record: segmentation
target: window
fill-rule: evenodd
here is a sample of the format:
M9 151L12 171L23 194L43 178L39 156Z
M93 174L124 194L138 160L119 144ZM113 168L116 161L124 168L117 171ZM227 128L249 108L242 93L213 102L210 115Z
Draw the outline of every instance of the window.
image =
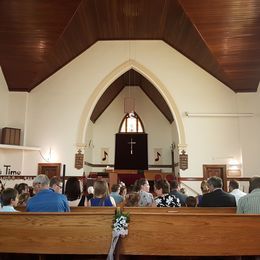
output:
M120 131L118 132L125 133L144 133L144 129L143 124L141 120L138 115L134 112L130 112L132 113L127 113L123 119L120 126Z

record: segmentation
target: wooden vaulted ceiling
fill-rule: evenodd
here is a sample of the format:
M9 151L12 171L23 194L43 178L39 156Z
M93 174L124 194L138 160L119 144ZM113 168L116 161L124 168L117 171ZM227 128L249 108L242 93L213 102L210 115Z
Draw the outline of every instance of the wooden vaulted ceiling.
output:
M256 0L105 0L46 0L42 1L32 0L0 0L0 65L10 91L30 91L43 81L96 42L100 40L145 40L162 40L177 50L225 84L235 92L253 92L257 90L260 78L260 1Z

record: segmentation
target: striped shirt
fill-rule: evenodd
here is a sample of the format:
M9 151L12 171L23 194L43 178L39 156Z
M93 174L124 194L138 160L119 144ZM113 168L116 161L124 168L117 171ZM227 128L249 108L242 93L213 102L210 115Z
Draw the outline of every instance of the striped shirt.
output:
M250 193L240 198L238 202L237 211L238 214L260 214L260 188L256 188L258 189L255 189Z

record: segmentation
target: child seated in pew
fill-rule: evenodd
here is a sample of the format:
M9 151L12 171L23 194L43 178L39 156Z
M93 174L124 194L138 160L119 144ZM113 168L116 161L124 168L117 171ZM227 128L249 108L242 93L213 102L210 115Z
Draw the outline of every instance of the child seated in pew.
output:
M10 188L6 188L8 189L3 190L1 196L2 206L3 206L0 210L0 212L19 212L13 208L16 207L18 202L18 193L16 189Z
M111 191L110 196L113 197L116 203L116 205L118 205L123 202L123 197L119 194L120 190L120 185L118 184L113 184L111 188Z
M197 207L197 199L193 196L188 196L185 203L186 205L186 207Z
M103 206L111 206L116 207L116 204L114 198L109 195L109 191L107 182L104 180L96 180L94 184L94 196L88 202L88 206L94 206L98 207Z
M28 201L30 197L29 193L23 193L19 195L18 196L18 202L17 206L20 206L25 207L27 203L27 201Z
M138 207L138 203L140 199L140 195L139 192L132 192L128 194L126 194L125 202L124 206L127 207Z

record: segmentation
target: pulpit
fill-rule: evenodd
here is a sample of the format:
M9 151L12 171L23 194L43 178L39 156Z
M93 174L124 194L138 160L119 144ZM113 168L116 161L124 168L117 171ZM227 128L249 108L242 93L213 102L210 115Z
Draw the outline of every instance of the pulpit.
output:
M144 178L144 174L139 172L136 170L131 170L125 169L127 170L107 170L106 172L108 173L109 177L109 183L110 189L114 183L115 184L119 183L119 181L122 181L128 186L132 185L137 179Z

